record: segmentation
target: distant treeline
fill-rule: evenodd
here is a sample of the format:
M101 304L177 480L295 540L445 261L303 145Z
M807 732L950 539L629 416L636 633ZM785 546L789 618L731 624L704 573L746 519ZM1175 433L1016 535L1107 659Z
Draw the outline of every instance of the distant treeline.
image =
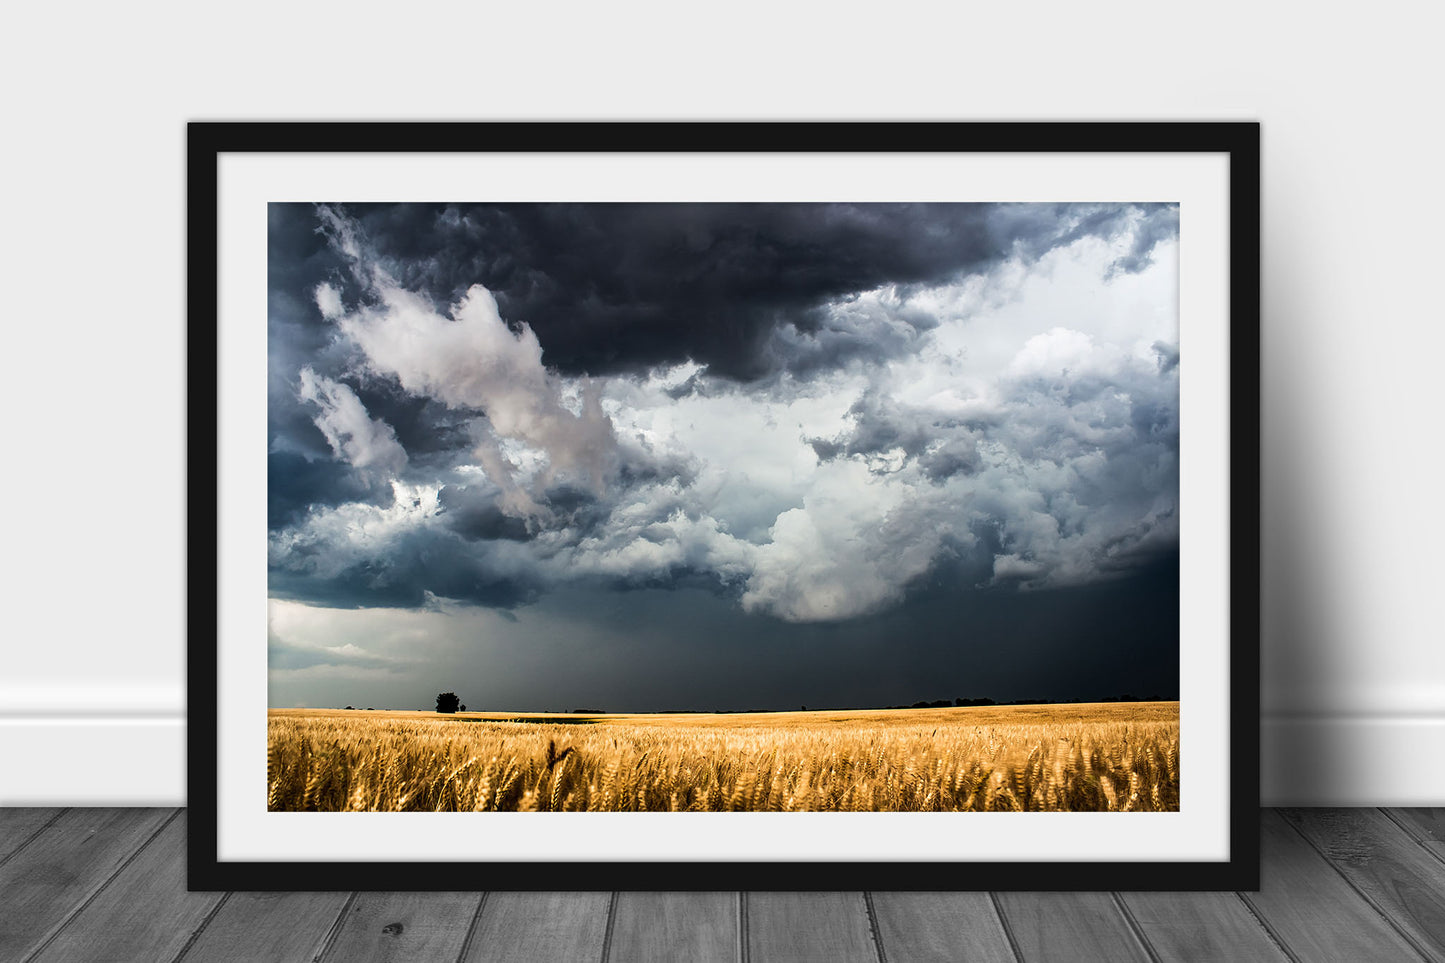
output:
M888 710L961 707L1134 702L1154 702L1167 701L1158 693L1144 696L1125 693L1090 699L1078 698L1066 699L1032 698L998 701L988 697L947 699L930 701L924 700L909 704L866 707L850 706L816 707L812 710L803 704L798 711L849 711L863 709L884 709ZM751 708L747 709L711 709L712 714L740 714L788 711L775 708ZM650 714L699 714L710 710L682 709L650 710ZM597 715L607 714L608 710L577 708L570 710L570 714ZM455 709L440 708L436 711L467 711L464 704ZM540 710L507 710L512 711L536 711L552 713L550 709ZM354 706L348 705L344 709L353 710ZM364 711L375 711L369 707Z
M1137 702L1157 702L1166 700L1159 694L1140 696L1127 693L1091 699L1077 698L1068 699L1026 698L1004 701L998 701L988 697L970 698L956 698L952 700L919 701L911 704L876 706L845 706L815 707L811 710L807 705L801 705L797 711L851 711L865 709L909 709L987 706ZM712 714L740 714L791 711L771 708L725 709L711 709ZM708 710L680 709L665 709L661 710L650 710L650 714L697 714ZM605 710L591 709L573 709L573 713L596 714L605 714Z
M1165 701L1160 695L1154 694L1142 697L1127 693L1095 699L1074 698L1070 699L1029 698L998 702L991 698L957 698L953 700L921 701L908 705L893 705L882 707L888 709L905 709L1008 705L1060 704L1135 702L1150 702Z

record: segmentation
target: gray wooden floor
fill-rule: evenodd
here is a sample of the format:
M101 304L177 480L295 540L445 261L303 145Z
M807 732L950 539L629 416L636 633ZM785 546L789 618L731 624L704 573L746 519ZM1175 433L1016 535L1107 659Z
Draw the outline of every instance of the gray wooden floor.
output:
M484 963L597 963L638 961L880 963L919 961L1402 961L1445 960L1445 810L1307 809L1262 812L1263 882L1258 893L666 893L188 893L184 887L186 814L172 809L75 809L0 809L0 961L143 963L234 961L321 963Z

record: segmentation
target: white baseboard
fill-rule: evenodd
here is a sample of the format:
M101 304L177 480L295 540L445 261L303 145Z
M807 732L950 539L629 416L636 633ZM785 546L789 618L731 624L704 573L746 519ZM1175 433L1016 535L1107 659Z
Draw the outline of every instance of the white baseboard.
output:
M1292 716L1265 718L1262 723L1261 770L1263 806L1445 806L1445 717ZM0 780L0 805L78 805L185 806L185 724L183 716L117 716L68 719L50 717L0 718L0 759L5 759L5 774Z
M78 714L84 717L107 717L156 716L183 717L187 708L185 687L180 681L168 684L147 683L130 680L123 683L102 684L93 681L73 683L41 684L31 681L24 685L0 684L0 718L25 718L36 717L73 718Z
M169 716L125 716L0 718L0 759L4 759L4 770L0 777L0 806L183 806L186 798L186 730L184 716Z
M1445 721L1445 715L1401 716L1370 715L1265 716L1261 728L1261 799L1264 806L1445 806Z

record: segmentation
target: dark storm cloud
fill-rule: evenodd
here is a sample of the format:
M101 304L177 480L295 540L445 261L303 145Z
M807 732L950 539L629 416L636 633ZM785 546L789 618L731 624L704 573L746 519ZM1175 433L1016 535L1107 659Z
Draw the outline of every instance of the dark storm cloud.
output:
M943 699L1099 699L1121 695L1179 697L1178 554L1166 554L1104 586L1019 593L1011 585L959 593L981 573L970 560L939 568L893 610L846 622L796 625L741 611L725 597L704 590L643 590L622 594L592 588L563 590L514 616L504 634L491 627L486 646L459 645L446 656L401 676L379 677L374 689L362 678L342 684L308 682L299 674L272 675L272 704L430 706L438 689L454 688L470 706L504 711L561 710L583 705L615 712L877 707ZM596 630L583 641L572 627L580 625ZM464 638L479 633L472 627L458 627Z
M931 482L938 483L958 475L967 475L976 472L982 464L976 441L971 437L958 437L949 440L929 451L919 458L919 466L925 475Z
M748 380L782 369L806 374L849 362L898 355L912 347L909 326L925 329L937 321L922 312L900 314L897 330L882 332L825 306L880 287L938 284L987 267L1021 251L1033 258L1087 234L1114 237L1140 215L1127 204L1070 214L1068 209L962 204L508 204L504 205L348 205L346 213L355 218L402 287L424 291L440 306L458 301L472 284L482 284L496 296L504 318L531 326L547 349L547 363L565 374L637 372L654 365L692 360L708 365L712 375ZM358 296L335 262L303 235L317 223L310 205L273 205L273 236L280 235L291 258L284 272L273 268L273 281L309 286L334 277L345 300ZM1139 266L1170 225L1152 210L1144 215L1153 227L1125 260Z
M822 320L815 311L823 302L886 284L936 281L982 263L999 253L987 225L987 209L975 206L739 204L560 204L454 208L448 211L360 212L369 234L374 216L382 220L402 259L424 265L402 283L420 282L436 297L453 300L471 283L482 283L495 293L507 318L528 323L550 347L548 361L566 373L612 373L690 359L706 364L713 374L739 378L758 377L776 362L766 354L772 331L788 324L807 334L818 331ZM440 258L415 259L416 254L445 247L452 253Z
M507 611L572 583L624 588L707 586L746 612L798 624L859 618L900 603L915 580L967 553L979 572L967 584L1049 589L1113 576L1177 544L1177 347L1159 340L1151 358L1049 321L980 341L990 388L965 399L955 393L954 368L975 346L949 356L934 340L941 325L971 331L967 294L928 286L1015 259L997 273L1004 297L1015 297L1033 262L1055 248L1090 238L1082 291L1093 294L1117 271L1142 270L1177 221L1166 208L1023 205L539 205L486 207L360 206L350 212L292 204L272 207L271 338L271 588L274 596L322 606L423 608L450 600ZM840 431L776 434L784 410L807 398L798 415ZM733 437L750 433L769 448L751 481ZM774 471L811 447L818 475ZM855 460L889 489L862 485ZM1077 273L1078 249L1053 262ZM710 368L652 368L687 360ZM914 364L912 386L894 375Z
M438 494L439 507L438 514L442 516L447 527L467 540L503 540L524 541L532 537L524 520L504 513L497 506L492 492L456 487L445 487Z
M329 458L309 458L294 452L272 452L268 458L268 522L270 530L278 530L300 522L313 506L330 507L357 502L368 502L380 505L391 501L391 493L368 488L358 475L345 465Z
M273 532L299 522L312 507L333 507L351 502L389 500L389 492L369 486L363 477L335 456L315 421L316 410L299 399L301 369L307 365L329 372L343 369L349 350L335 344L334 332L316 308L311 292L321 280L338 274L345 262L317 231L313 205L272 205L268 208L268 522Z
M861 456L868 462L871 457L898 451L905 461L896 465L873 462L869 467L875 471L896 471L908 460L917 459L920 468L931 481L937 482L958 474L967 474L977 469L980 463L976 440L968 429L956 419L942 418L932 412L907 408L875 391L864 394L848 411L854 422L851 430L830 439L807 439L820 462L842 457Z
M446 470L455 459L457 451L470 448L468 417L430 399L410 395L391 381L367 377L359 370L355 348L337 338L335 328L320 312L314 297L318 284L331 284L355 301L363 292L349 270L347 260L319 229L315 204L271 204L268 213L268 458L269 526L274 531L298 522L310 507L327 508L358 501L382 506L392 499L388 486L373 484L332 449L317 422L318 409L301 398L301 371L308 367L345 385L360 401L370 416L390 429L418 471Z
M312 294L317 284L326 279L344 277L345 261L319 232L314 204L271 204L268 209L268 367L273 420L278 413L275 402L294 393L297 372L304 363L329 371L343 364L348 350L335 344L334 332L316 307Z
M1051 250L1090 236L1113 238L1128 230L1132 238L1129 252L1113 262L1109 273L1136 273L1151 265L1153 251L1159 242L1179 236L1179 207L1174 204L1154 203L1147 204L1091 206L1080 209L1078 205L1018 204L997 206L992 215L993 228L999 238L1010 238L1015 252L1031 259L1040 258ZM1077 216L1071 214L1075 210L1082 210Z
M421 608L434 597L501 609L512 608L536 600L542 587L536 576L511 572L490 553L487 547L502 543L512 534L502 525L494 533L498 541L482 541L476 526L463 533L441 526L408 532L388 542L384 554L360 549L348 556L334 540L301 537L287 544L285 565L272 564L269 579L271 596L339 608L372 607Z
M1159 341L1156 341L1151 347L1156 354L1161 372L1169 372L1178 366L1180 358L1179 346Z
M351 205L350 209L379 257L404 288L425 291L440 308L458 300L475 283L492 290L507 321L530 325L546 349L546 364L566 374L640 371L654 364L692 360L707 365L710 377L754 378L783 369L805 377L849 364L907 355L938 318L906 302L887 310L856 295L885 285L918 286L949 280L1020 253L1032 258L1087 235L1113 237L1138 220L1126 268L1142 267L1160 239L1178 231L1177 207L1114 205L1098 208L1049 205L587 204L435 205ZM347 305L372 297L349 268L348 260L321 229L315 204L272 204L269 209L269 414L271 450L327 459L333 457L314 423L316 412L297 399L299 369L304 365L347 384L377 421L390 426L405 452L422 465L443 463L472 444L466 426L469 414L401 390L394 381L363 377L354 347L340 340L315 303L317 285L331 285ZM313 489L302 476L289 493L292 461L283 459L272 468L278 522L294 517L292 503ZM697 376L670 390L675 398L701 390Z
M355 392L371 416L385 423L394 429L397 440L404 448L411 459L424 466L448 466L454 462L459 454L470 450L474 446L470 426L477 412L455 409L432 399L415 397L400 389L395 383L373 378L355 378Z
M1128 273L1136 273L1151 264L1154 249L1162 241L1177 237L1179 232L1179 212L1177 206L1162 205L1151 208L1134 231L1132 244L1128 253L1115 262L1113 270Z

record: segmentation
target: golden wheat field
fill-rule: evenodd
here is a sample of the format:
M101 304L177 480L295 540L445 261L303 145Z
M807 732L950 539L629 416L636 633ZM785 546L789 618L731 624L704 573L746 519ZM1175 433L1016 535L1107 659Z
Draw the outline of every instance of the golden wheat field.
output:
M275 811L1151 811L1179 809L1179 703L1158 702L735 714L575 715L287 710L270 710L268 757L268 809Z

